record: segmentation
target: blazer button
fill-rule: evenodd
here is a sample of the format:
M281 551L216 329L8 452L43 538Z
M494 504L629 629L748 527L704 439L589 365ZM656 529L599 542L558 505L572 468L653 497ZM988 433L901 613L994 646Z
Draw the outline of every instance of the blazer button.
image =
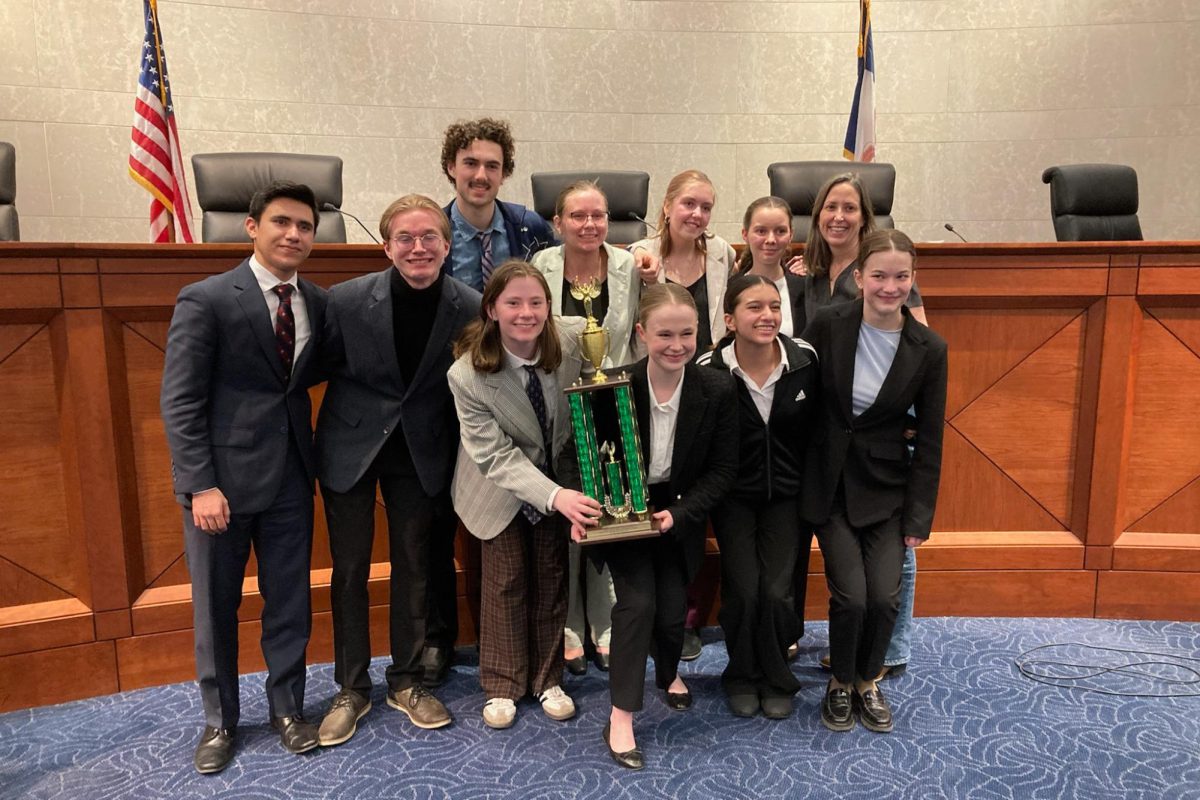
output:
M390 433L390 428L386 426L383 429L384 436L385 435L389 435Z
M843 432L847 435L852 435L853 431L851 428L845 428Z
M284 425L280 427L280 433L282 434L286 434L287 432L287 427L288 426Z

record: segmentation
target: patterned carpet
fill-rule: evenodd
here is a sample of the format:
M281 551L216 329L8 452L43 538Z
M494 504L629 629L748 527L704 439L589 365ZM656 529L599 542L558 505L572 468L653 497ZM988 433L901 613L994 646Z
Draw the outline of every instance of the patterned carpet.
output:
M266 723L261 674L244 677L240 749L232 766L217 776L198 776L190 765L201 718L198 693L187 683L0 715L0 798L335 798L521 798L721 798L829 798L873 800L917 798L1200 799L1200 623L1089 620L919 619L911 670L884 684L898 716L892 735L828 732L819 723L817 708L826 677L812 666L826 643L824 623L813 624L795 669L804 684L794 717L783 722L735 718L726 710L718 684L725 657L718 630L707 630L704 655L683 669L697 702L688 713L669 712L648 682L647 704L635 727L649 766L635 775L612 764L599 735L608 711L605 676L594 669L566 683L581 712L568 723L551 723L530 700L521 704L517 724L509 731L493 732L483 726L473 650L463 650L452 680L439 693L457 718L453 727L422 732L384 704L380 690L356 737L342 746L298 757L285 754ZM310 668L308 716L318 718L334 689L331 665ZM1014 662L1024 653L1042 645L1028 669L1056 686L1025 678ZM1162 654L1152 657L1100 651L1098 647ZM1123 697L1102 693L1113 689L1155 697ZM1064 665L1082 662L1101 665L1087 670ZM372 672L380 681L383 665L377 661Z

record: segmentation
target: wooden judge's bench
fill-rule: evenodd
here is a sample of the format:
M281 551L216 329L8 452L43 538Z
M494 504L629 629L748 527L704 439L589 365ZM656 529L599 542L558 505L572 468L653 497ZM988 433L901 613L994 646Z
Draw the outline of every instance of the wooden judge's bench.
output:
M917 274L932 326L950 342L950 373L942 485L933 537L920 551L916 614L1200 619L1200 242L1079 244L940 244L921 247ZM180 508L172 495L169 457L159 411L159 385L168 325L177 291L184 285L232 267L250 251L242 245L181 246L0 243L0 711L193 678L189 577L184 563ZM375 246L318 245L303 273L325 287L388 264ZM314 624L309 660L332 660L329 551L322 515L318 511L312 574ZM457 550L462 643L475 640L479 555L460 530ZM387 568L386 539L377 537L371 584L374 652L387 652ZM242 609L241 664L244 671L260 670L257 582L249 577ZM819 551L813 554L808 616L823 618L827 600ZM720 558L712 541L703 578L712 596Z

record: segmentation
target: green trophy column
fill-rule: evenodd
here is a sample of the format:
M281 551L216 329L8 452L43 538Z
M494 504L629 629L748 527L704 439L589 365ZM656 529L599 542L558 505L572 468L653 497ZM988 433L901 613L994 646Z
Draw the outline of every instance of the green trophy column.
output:
M625 384L614 389L623 452L630 494L631 509L634 514L645 514L648 509L648 499L636 420L633 410L633 401L629 385Z

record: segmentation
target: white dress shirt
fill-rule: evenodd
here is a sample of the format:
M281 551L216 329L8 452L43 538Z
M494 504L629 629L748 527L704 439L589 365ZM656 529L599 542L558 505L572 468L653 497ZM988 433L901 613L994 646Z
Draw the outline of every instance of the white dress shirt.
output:
M648 379L650 401L650 455L647 476L648 484L662 483L669 480L671 473L673 446L683 383L682 374L672 396L664 403L657 402L653 383Z
M550 398L557 396L557 380L555 375L537 366L540 354L536 354L533 360L525 359L512 353L501 344L506 369L514 370L523 389L527 390L529 377L526 366L534 367L541 386L547 418L547 423L552 435L557 401ZM556 486L551 492L543 510L549 513L554 513L554 502L562 486ZM543 444L549 461L552 457L553 441L548 441Z
M761 387L756 384L754 380L743 371L737 362L734 341L721 350L722 360L729 366L730 372L740 378L746 386L755 405L764 423L768 423L773 401L775 385L779 380L788 367L786 351L776 339L774 343L780 355L780 362L768 377Z
M249 264L264 295L270 314L270 320L273 331L275 324L275 318L281 301L273 288L284 283L292 286L291 304L295 325L295 345L293 359L293 364L298 362L300 355L311 337L311 330L304 297L299 288L297 274L293 273L289 280L282 282L262 265L251 254Z

